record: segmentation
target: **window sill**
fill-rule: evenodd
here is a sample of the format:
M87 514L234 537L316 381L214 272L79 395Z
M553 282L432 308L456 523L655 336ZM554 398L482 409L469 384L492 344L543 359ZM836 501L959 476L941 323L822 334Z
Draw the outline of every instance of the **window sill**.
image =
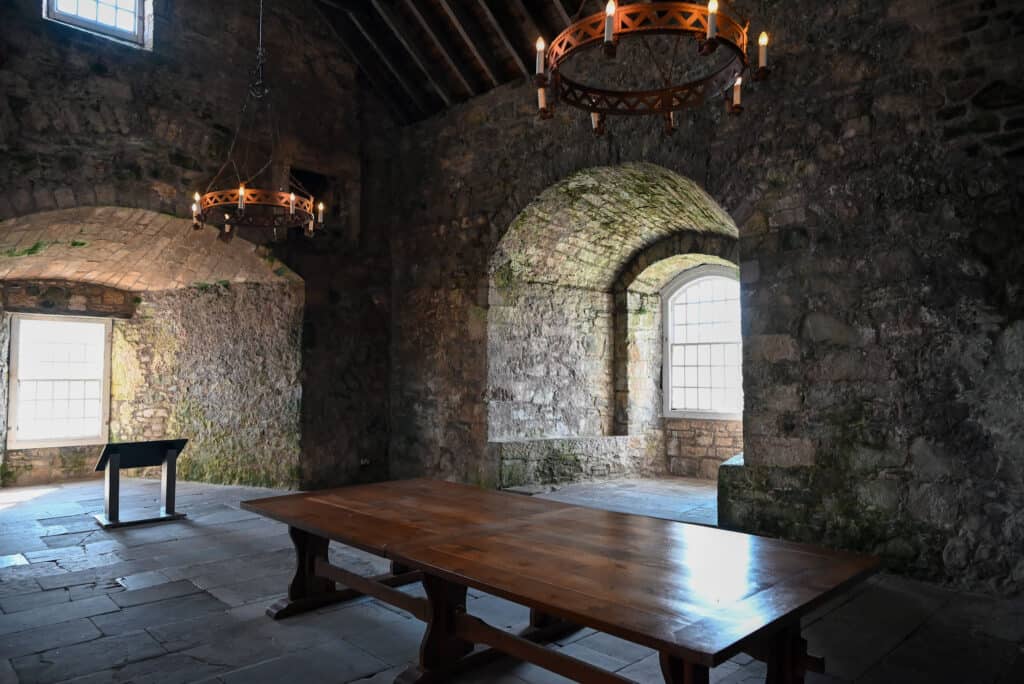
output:
M106 439L99 437L88 437L90 438L51 440L25 441L8 440L6 449L9 451L25 451L69 447L94 446L104 446L108 443Z
M700 412L702 411L674 411L663 414L663 418L670 420L703 420L726 421L741 421L743 417L742 413Z

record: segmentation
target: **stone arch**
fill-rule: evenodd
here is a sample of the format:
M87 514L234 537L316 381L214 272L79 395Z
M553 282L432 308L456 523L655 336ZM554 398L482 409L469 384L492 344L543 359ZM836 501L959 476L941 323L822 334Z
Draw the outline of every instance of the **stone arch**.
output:
M184 479L297 487L303 477L299 433L302 317L304 306L304 282L262 249L240 238L224 243L213 228L193 230L190 221L146 210L107 206L75 208L31 214L0 222L0 349L0 415L6 415L8 376L6 341L13 314L26 313L112 317L110 440L123 441L181 436L191 441L179 464L179 473ZM88 476L96 447L29 448L7 451L0 434L0 456L9 484L41 483ZM0 419L0 433L9 427Z
M178 289L200 283L236 282L263 283L279 282L282 278L297 279L289 270L271 260L265 251L240 238L227 242L218 240L218 231L211 227L193 231L190 221L144 209L105 206L72 208L26 215L0 222L0 280L59 280L105 286L131 292L152 292Z
M615 435L615 305L617 288L626 289L650 264L678 254L699 252L736 260L738 231L728 214L695 183L663 167L646 163L630 163L619 166L581 169L544 191L515 218L498 244L489 265L487 340L487 422L492 454L496 449L500 483L507 486L523 479L558 479L665 469L663 450L649 443L649 435ZM601 463L584 461L599 453Z
M662 240L637 254L621 272L613 287L614 306L613 315L613 368L615 403L614 433L619 435L640 434L660 421L660 388L651 375L660 372L660 363L651 363L661 355L660 292L678 273L709 263L727 264L739 268L739 241L716 235L681 233ZM640 311L649 314L637 316Z

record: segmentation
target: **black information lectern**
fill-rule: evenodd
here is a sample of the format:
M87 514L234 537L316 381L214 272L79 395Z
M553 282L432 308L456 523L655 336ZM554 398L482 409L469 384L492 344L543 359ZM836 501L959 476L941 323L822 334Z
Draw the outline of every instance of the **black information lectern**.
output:
M186 439L139 442L107 443L96 465L96 471L105 471L105 513L95 515L98 524L105 528L109 528L182 519L186 514L175 512L176 460L187 443ZM125 521L120 520L119 499L120 470L124 468L153 467L162 466L160 515L155 517Z

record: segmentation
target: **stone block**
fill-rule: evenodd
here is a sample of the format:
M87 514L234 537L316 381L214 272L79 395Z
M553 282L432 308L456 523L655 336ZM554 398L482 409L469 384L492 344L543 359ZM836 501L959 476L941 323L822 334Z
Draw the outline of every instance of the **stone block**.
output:
M825 343L843 346L859 346L861 342L861 336L854 327L830 315L818 312L812 312L805 317L802 327L801 335L805 339L814 343Z
M745 340L744 350L745 354L745 362L750 363L764 362L773 363L799 360L800 354L798 343L793 337L785 335L754 335Z
M932 481L946 479L952 475L954 463L951 458L942 448L925 438L919 436L911 445L910 449L911 465L915 479L926 481Z

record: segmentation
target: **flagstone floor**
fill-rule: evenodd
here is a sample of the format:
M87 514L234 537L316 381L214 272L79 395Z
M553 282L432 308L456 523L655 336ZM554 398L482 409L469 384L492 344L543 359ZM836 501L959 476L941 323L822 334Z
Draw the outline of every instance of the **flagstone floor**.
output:
M0 490L0 682L154 683L199 682L389 682L416 657L423 624L375 600L364 599L279 622L265 618L264 608L283 593L292 571L292 553L285 527L238 509L241 500L275 494L272 490L179 483L179 509L190 515L186 521L103 532L91 516L102 508L102 482ZM1024 681L1024 599L1000 599L963 593L883 574L805 619L805 633L814 652L826 656L829 674L809 676L808 682L1019 684ZM714 484L676 479L575 485L540 495L570 502L714 524ZM661 682L656 656L650 650L586 629L552 646L640 682ZM535 667L508 660L462 678L461 682L542 683L568 681ZM468 610L493 624L512 629L526 624L526 610L498 598L471 591ZM764 681L764 665L740 656L714 670L712 681L730 684ZM122 482L124 518L135 508L157 504L158 482L128 479ZM368 574L384 571L384 563L358 552L332 547L332 561Z

